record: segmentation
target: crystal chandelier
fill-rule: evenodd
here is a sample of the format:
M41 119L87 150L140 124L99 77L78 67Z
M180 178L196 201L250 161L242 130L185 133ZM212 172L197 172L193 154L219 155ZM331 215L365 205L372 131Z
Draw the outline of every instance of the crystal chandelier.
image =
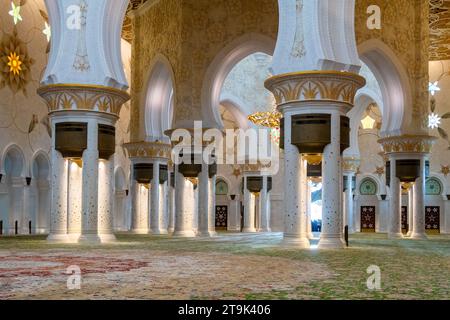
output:
M271 111L267 112L257 112L247 117L251 122L259 126L263 126L268 128L272 131L270 132L272 140L279 146L280 134L280 121L282 117L281 113L275 109Z

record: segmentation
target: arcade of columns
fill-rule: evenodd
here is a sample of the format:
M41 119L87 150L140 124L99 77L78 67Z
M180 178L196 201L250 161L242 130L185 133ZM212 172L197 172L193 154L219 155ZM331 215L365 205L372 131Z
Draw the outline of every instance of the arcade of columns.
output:
M342 16L336 16L321 7L310 7L306 3L304 12L298 13L295 0L280 0L280 32L274 56L273 76L265 82L266 88L272 92L283 116L281 138L284 155L285 224L284 244L308 248L311 235L308 211L310 195L308 180L308 165L320 166L323 185L323 224L319 248L344 248L344 225L348 225L350 232L354 231L353 211L353 184L358 164L357 158L343 158L343 151L349 147L349 120L346 115L353 106L356 91L365 85L365 80L357 74L359 68L353 27L354 17L351 10ZM112 203L115 142L115 122L118 118L121 105L129 99L121 62L119 44L121 22L128 0L109 1L85 0L80 30L65 29L65 18L58 15L66 1L47 0L52 25L53 37L50 60L39 93L47 102L52 125L52 178L51 241L90 242L106 242L115 240L112 231ZM125 145L131 161L132 232L139 233L164 234L173 232L174 237L215 236L215 189L216 165L204 163L201 153L184 154L184 159L195 160L172 164L171 145L157 142L132 142ZM414 208L423 208L425 176L425 162L433 141L431 137L418 135L391 137L380 140L389 158L390 178L387 182L391 190L389 211L391 216L389 237L401 237L400 208L400 182L414 183L412 190ZM243 190L245 210L243 232L270 231L270 193L272 180L258 169L244 168ZM411 238L425 238L424 218L419 210L414 210ZM325 43L315 27L326 20L333 43ZM300 23L305 35L303 42L286 34L285 30L299 30ZM105 22L90 24L90 28L98 28L86 33L87 9L90 19ZM312 14L318 20L306 26L301 21ZM319 52L300 50L299 46L320 48ZM103 42L93 38L89 34L101 34ZM342 6L354 5L354 1L348 0ZM294 55L290 48L303 53ZM336 50L343 42L345 47ZM64 49L65 55L57 54ZM316 162L310 160L314 155Z

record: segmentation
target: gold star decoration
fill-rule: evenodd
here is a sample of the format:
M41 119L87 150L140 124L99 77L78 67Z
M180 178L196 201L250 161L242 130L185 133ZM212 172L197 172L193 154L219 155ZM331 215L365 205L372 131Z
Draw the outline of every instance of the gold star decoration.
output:
M385 172L384 167L378 167L377 165L376 170L377 171L373 172L379 176L382 176Z
M450 174L450 167L448 164L447 166L441 165L441 173L444 174L445 178L446 177Z
M10 54L8 57L8 61L7 65L10 67L9 72L14 74L15 75L19 75L22 70L21 66L22 64L21 60L20 62L20 57L14 52L10 52Z
M233 173L232 173L236 178L237 179L241 174L241 169L238 167L234 167L233 169Z

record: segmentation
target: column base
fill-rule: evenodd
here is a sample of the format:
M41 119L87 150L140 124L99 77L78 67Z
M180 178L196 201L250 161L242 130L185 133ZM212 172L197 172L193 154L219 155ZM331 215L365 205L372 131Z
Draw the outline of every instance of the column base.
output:
M96 234L83 234L79 236L78 243L83 244L99 244L102 242L100 236Z
M293 236L284 235L282 246L292 247L301 248L310 248L310 242L306 236L299 237Z
M169 228L168 231L169 234L173 234L174 232L174 228Z
M323 235L323 233L322 233L319 240L318 247L320 249L342 249L346 247L346 244L344 240L341 236L331 236Z
M424 233L416 233L412 232L410 236L411 239L420 240L427 240L428 238L428 236Z
M102 244L103 243L109 243L116 242L117 240L116 236L114 234L110 233L106 234L99 234L98 236L100 239Z
M254 228L243 228L242 232L245 233L256 233L256 229Z
M168 233L168 231L163 229L160 229L156 230L151 230L150 233L152 235L167 235Z
M47 241L53 243L70 243L72 242L70 238L67 234L51 234L47 237Z
M199 237L215 237L217 236L217 232L213 231L200 231L202 232L198 232L197 235Z
M173 236L176 237L192 238L196 237L196 235L194 231L190 230L188 231L174 231Z
M44 228L38 228L34 230L34 234L39 235L43 235L48 234L48 230Z
M73 243L77 243L81 235L80 233L70 233L67 235L70 242Z
M270 233L271 231L272 233L271 228L263 228L258 231L264 233Z
M149 230L147 229L135 229L131 230L131 233L134 234L140 235L149 234Z
M408 231L406 235L406 237L411 237L412 231Z
M388 233L388 239L403 239L404 237L405 236L401 233Z

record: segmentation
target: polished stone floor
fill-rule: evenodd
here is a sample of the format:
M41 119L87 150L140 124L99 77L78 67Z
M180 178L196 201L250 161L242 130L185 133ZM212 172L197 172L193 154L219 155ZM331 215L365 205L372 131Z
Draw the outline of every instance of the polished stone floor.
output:
M279 247L283 236L277 233L269 234L244 234L222 233L214 239L186 239L118 234L118 243L104 246L48 245L44 237L0 237L0 299L450 299L450 236L432 236L428 241L398 240L388 240L384 234L361 234L350 237L350 248L343 250L320 250L314 249L306 250ZM367 268L374 265L381 269L381 290L371 290L367 289ZM80 289L68 289L66 281L75 279L66 274L69 266L79 267L81 274Z

